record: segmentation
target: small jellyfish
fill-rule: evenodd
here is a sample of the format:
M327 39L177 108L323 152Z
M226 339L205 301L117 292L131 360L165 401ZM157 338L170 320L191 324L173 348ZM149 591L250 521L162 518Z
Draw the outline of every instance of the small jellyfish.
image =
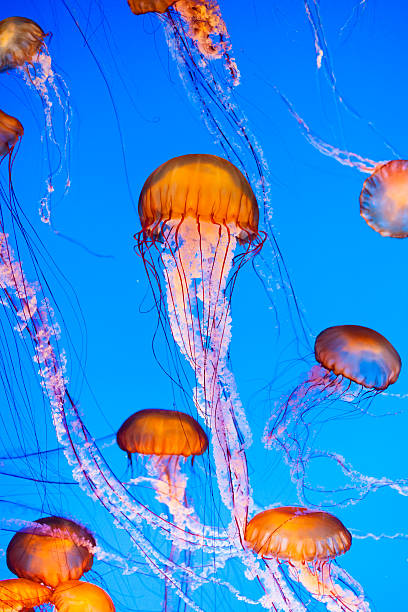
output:
M46 35L42 29L37 23L30 19L22 17L9 17L0 21L0 72L23 66L25 63L32 64L42 49Z
M344 588L346 573L341 574L342 587L335 580L337 570L332 571L331 561L349 550L352 542L352 536L338 518L326 512L310 510L302 507L289 506L275 508L259 513L248 523L245 533L245 539L249 547L266 561L272 558L287 563L291 578L299 582L318 600L327 604L334 600L342 611L359 612L369 609L361 594L357 595L352 590Z
M52 601L57 612L115 612L115 607L109 595L101 588L93 584L76 580L70 580L59 585L55 590L53 594Z
M5 113L4 111L0 110L0 158L8 154L11 154L15 145L24 134L24 129L19 120Z
M128 3L131 10L135 15L145 14L151 12L164 13L170 6L174 4L177 0L128 0Z
M370 177L365 180L360 196L360 213L370 227L383 236L398 238L406 238L408 234L408 160L393 160L377 168Z
M317 457L335 458L334 454L326 451L315 452L311 443L315 435L315 419L318 410L320 424L337 399L346 403L346 407L341 414L350 414L354 409L358 415L363 411L364 402L370 402L373 397L397 381L401 367L401 360L399 354L386 338L372 329L356 325L341 325L327 328L318 335L315 342L315 357L318 364L312 364L308 372L302 375L298 386L287 396L277 402L275 409L265 428L264 441L266 446L282 452L291 470L292 479L297 483L299 494L303 500L306 470L312 458ZM340 418L337 413L331 418ZM312 486L308 483L309 491Z
M167 506L173 515L178 525L185 524L186 520L191 518L191 510L186 509L188 505L185 493L187 484L187 476L180 471L180 459L198 456L204 454L208 447L208 439L206 433L197 421L188 414L174 410L152 409L146 409L138 412L129 417L118 431L117 438L118 447L127 452L130 460L133 452L147 457L146 468L150 478L140 478L133 480L132 485L143 481L151 484L156 493L156 498Z
M0 581L0 608L1 612L15 612L30 609L48 603L52 596L52 592L48 587L24 578L10 579Z
M13 536L7 548L7 564L10 571L20 577L43 583L51 587L55 587L62 582L73 579L79 579L83 574L91 569L93 562L93 555L92 551L96 544L92 534L84 527L70 520L53 516L39 519Z

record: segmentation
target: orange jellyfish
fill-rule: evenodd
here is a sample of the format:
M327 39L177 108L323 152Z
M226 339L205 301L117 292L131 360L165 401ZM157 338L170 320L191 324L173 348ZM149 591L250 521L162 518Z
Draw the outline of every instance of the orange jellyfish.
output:
M362 593L357 594L352 590L343 588L334 579L340 577L343 584L347 581L345 572L332 567L331 561L349 550L352 542L352 536L338 518L326 512L308 510L307 508L290 506L275 508L259 513L248 523L245 533L245 539L249 547L265 560L273 558L288 563L290 576L301 583L315 598L327 604L329 608L349 612L361 612L370 608L365 600ZM336 609L329 606L333 600L337 605ZM349 578L352 588L356 588L355 582Z
M0 21L0 72L23 66L25 63L32 64L41 50L43 46L46 35L40 26L32 20L22 17L9 17Z
M258 232L258 205L254 194L247 180L237 168L227 160L212 155L190 154L169 160L154 171L145 182L139 200L139 213L142 229L137 237L139 251L142 257L154 292L155 282L159 282L158 292L155 296L161 317L165 309L163 302L164 291L160 288L160 268L163 274L166 288L168 319L174 340L194 371L194 401L200 415L205 419L213 434L212 445L222 497L229 509L234 508L235 522L241 532L245 525L249 500L248 476L244 448L250 435L244 412L238 398L233 377L228 368L228 350L231 337L231 323L230 310L231 294L239 268L260 250L263 242ZM242 244L244 252L233 258L237 243Z
M0 581L0 608L1 612L15 612L27 610L50 602L52 595L52 591L47 587L38 583L22 578L17 579L9 579Z
M56 587L61 583L73 579L79 579L83 574L91 569L93 562L93 550L96 544L92 534L84 527L68 519L53 516L39 519L14 535L7 548L7 564L10 571L20 577L39 582L51 587Z
M130 460L133 453L148 456L147 470L151 478L139 478L132 481L133 484L146 481L150 482L155 490L157 499L168 506L177 520L178 524L185 521L185 509L187 505L185 493L188 478L180 472L180 459L202 455L208 449L208 439L206 433L197 421L188 414L174 410L152 409L146 409L135 413L124 422L117 434L117 442L119 447L127 453Z
M76 580L70 580L59 585L55 590L53 594L52 601L57 612L115 612L115 607L109 595L101 588L93 584Z
M0 157L11 154L15 145L24 134L24 129L21 123L16 118L11 116L0 110Z
M398 238L406 238L408 234L408 160L393 160L377 168L370 177L365 180L360 196L360 213L370 227L383 236Z
M320 418L339 400L346 403L347 414L354 410L359 414L363 409L363 402L370 402L374 396L384 390L398 379L401 367L401 360L399 354L386 338L372 329L356 325L341 325L325 329L317 337L315 343L315 358L319 365L314 364L306 375L302 375L301 382L284 400L277 402L276 409L267 423L264 434L264 441L267 447L282 451L291 469L292 478L298 485L299 494L303 500L306 467L312 458L319 457L333 458L344 468L343 460L331 453L313 450L311 443L315 436L315 429L314 417L318 406ZM363 485L361 494L367 492ZM338 418L337 414L331 418Z

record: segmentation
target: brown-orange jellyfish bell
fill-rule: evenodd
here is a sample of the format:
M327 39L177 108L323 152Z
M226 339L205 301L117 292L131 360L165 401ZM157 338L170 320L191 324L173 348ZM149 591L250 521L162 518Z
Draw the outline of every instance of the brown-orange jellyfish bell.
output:
M52 602L55 606L56 612L115 612L115 607L110 597L102 588L90 583L74 580L70 580L58 586L54 592Z
M326 512L313 510L302 507L288 506L271 509L257 514L246 526L245 539L249 547L264 558L268 566L268 558L275 558L282 562L287 562L290 576L299 582L318 600L327 604L329 598L336 602L336 609L358 612L363 609L360 597L336 580L338 573L332 568L331 560L348 551L352 542L351 534L338 518Z
M93 549L96 543L91 533L84 527L68 519L53 516L39 519L13 536L7 548L7 565L11 572L22 578L26 578L53 587L72 579L79 579L83 574L91 569L93 562Z
M24 129L19 120L5 113L4 111L0 110L0 156L10 153L15 145L24 133Z
M228 227L230 232L242 242L248 241L258 235L259 210L255 196L249 183L240 171L230 162L217 156L208 154L189 154L171 159L160 166L149 176L144 185L139 200L139 215L144 233L152 237L158 236L165 225L175 221L182 223L185 218L190 217L198 222L203 221Z
M28 611L28 609L50 602L52 595L52 591L47 587L38 583L23 578L9 579L0 581L0 612L11 612Z
M365 387L380 390L386 389L389 385L395 383L398 378L401 367L401 360L399 354L387 339L377 332L369 328L356 325L341 325L328 328L321 332L317 337L315 343L315 358L325 368L331 371L337 376L341 375Z
M173 5L177 0L128 0L129 7L134 14L138 15L146 13L153 12L163 13L167 10L169 6Z
M352 539L351 535L338 518L326 512L309 510L301 507L289 506L275 508L259 513L248 523L245 534L245 539L248 544L255 552L263 557L273 557L294 562L323 561L335 558L350 549Z
M0 72L22 66L26 63L32 63L43 45L46 35L40 26L32 20L27 18L26 17L9 17L0 21Z
M137 412L128 418L120 428L117 434L117 442L119 447L130 455L136 453L147 455L170 456L182 456L187 457L204 454L208 446L208 437L198 422L188 414L174 410L154 409L146 409Z
M398 238L408 238L408 160L392 160L376 169L370 177L365 180L360 196L360 211L361 215L370 227L383 236Z

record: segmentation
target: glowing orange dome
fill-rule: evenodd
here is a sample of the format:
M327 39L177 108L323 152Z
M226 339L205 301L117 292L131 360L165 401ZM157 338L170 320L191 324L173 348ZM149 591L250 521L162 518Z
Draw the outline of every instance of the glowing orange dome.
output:
M276 508L259 513L248 523L245 534L245 538L248 544L255 552L264 557L274 557L291 561L323 561L334 558L346 552L350 548L352 539L350 533L338 519L329 513L309 510L305 508L288 506Z
M23 136L25 130L19 120L11 116L0 110L0 156L4 155L9 152L11 148L15 145L19 138Z
M13 612L19 610L24 610L38 606L49 602L53 592L47 587L38 583L21 578L17 579L11 579L0 581L0 608L1 612Z
M20 577L43 583L54 588L60 583L72 579L77 579L92 568L93 555L90 551L96 544L94 538L88 530L72 521L59 517L46 517L38 520L32 525L15 534L8 545L7 552L7 564L10 571Z
M230 162L217 156L205 154L190 154L171 159L157 168L146 180L139 198L139 214L143 231L152 236L160 233L161 227L171 220L182 220L188 216L195 219L229 227L230 231L242 241L248 240L258 233L259 210L255 196L248 182L241 172Z
M157 409L146 409L135 413L124 422L117 434L117 442L119 447L128 453L138 453L152 455L175 455L187 457L193 455L202 455L208 447L208 438L204 431L197 421L187 414L177 411Z
M129 7L134 14L138 15L151 12L164 13L168 8L178 0L128 0Z
M0 72L21 66L26 62L32 62L36 54L40 49L46 35L39 25L30 19L22 17L9 17L0 21Z
M115 612L115 607L109 595L101 588L93 584L76 580L72 580L59 585L54 592L52 601L58 612Z

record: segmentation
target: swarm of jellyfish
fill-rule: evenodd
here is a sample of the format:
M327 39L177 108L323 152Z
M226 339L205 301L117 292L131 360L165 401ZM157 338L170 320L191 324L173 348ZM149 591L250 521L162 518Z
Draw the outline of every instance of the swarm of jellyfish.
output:
M25 144L28 126L9 105L0 111L0 380L5 402L2 419L13 424L8 433L10 448L0 460L1 477L30 483L30 493L2 500L1 527L8 537L0 583L0 612L109 612L138 609L137 590L151 579L165 612L255 608L283 612L327 609L332 612L368 612L375 607L364 588L345 567L359 543L346 511L380 488L389 487L408 497L408 480L371 477L357 471L332 445L329 450L318 447L321 430L330 423L354 418L366 421L401 374L402 360L397 348L379 332L359 324L333 324L316 335L310 331L289 274L273 224L269 193L274 182L262 149L239 102L240 73L222 11L217 0L121 0L126 18L163 26L167 45L189 98L199 112L200 125L210 133L218 152L155 152L156 164L138 180L138 217L129 232L129 245L146 288L149 315L155 324L151 346L157 368L170 384L160 389L162 407L143 405L135 382L130 379L126 407L109 406L109 436L94 435L88 405L80 403L81 389L87 385L86 320L80 341L66 322L72 315L82 321L81 305L60 264L54 263L52 233L41 234L39 221L16 195L16 164L28 154ZM70 150L71 110L69 80L55 69L49 25L23 16L7 16L0 21L0 83L21 86L34 108L39 99L42 110L41 156L46 165L46 193L40 197L40 219L58 235L53 216L54 191L62 179L61 200L70 186ZM272 86L305 138L319 153L367 174L359 198L361 216L380 237L408 237L408 162L400 158L379 162L328 143L312 130L285 94ZM280 353L273 357L285 364L264 387L268 392L267 413L256 404L260 386L255 380L251 404L242 398L234 366L232 339L241 334L251 350L256 340L233 323L236 290L250 275L257 277L279 332L290 338L283 352L295 347L296 359L287 362ZM317 0L304 2L304 16L313 40L317 70L323 72L336 104L356 119L363 120L344 97L336 79ZM111 87L93 45L90 16L63 0L61 5L105 84L117 119L119 115ZM323 459L345 476L345 485L314 483ZM260 482L254 460L261 451L265 470L274 455L281 462L279 474ZM125 304L121 342L127 342L128 311L135 317L135 304ZM106 272L107 304L118 297ZM281 375L283 368L296 379L289 386ZM99 26L108 28L101 2ZM276 499L279 485L288 503ZM71 314L59 298L67 294ZM134 369L148 356L138 354ZM110 219L112 226L119 220L116 212Z

